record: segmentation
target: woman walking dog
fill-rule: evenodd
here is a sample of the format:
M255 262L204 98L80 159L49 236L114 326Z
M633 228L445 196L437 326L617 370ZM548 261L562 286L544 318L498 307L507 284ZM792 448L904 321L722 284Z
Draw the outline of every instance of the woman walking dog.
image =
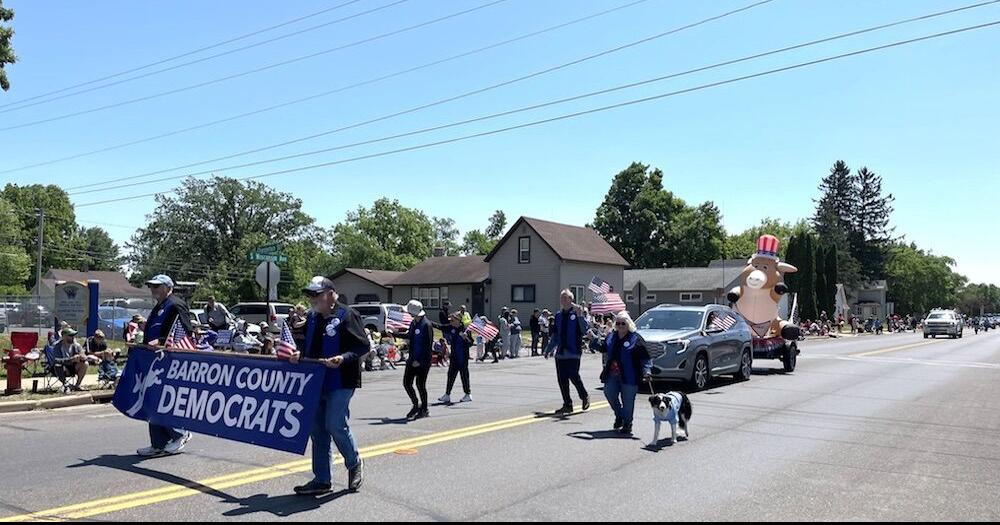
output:
M605 395L615 413L614 429L625 435L632 435L633 427L635 400L641 383L651 377L652 362L643 339L636 331L636 326L628 312L623 311L615 316L614 331L608 335L600 349L608 354L601 380L605 385Z

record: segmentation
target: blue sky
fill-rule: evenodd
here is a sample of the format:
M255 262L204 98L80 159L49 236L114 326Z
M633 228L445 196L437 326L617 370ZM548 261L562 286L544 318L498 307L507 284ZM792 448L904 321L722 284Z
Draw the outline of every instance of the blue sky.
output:
M837 158L878 171L896 200L896 232L935 252L956 257L960 271L976 281L999 283L996 209L1000 200L998 116L1000 28L992 28L528 129L423 150L264 179L270 185L296 195L322 226L334 225L349 210L385 195L436 216L452 216L463 231L484 226L492 210L579 224L591 221L613 175L635 160L663 168L667 188L689 202L715 201L723 210L728 231L738 232L768 215L791 221L811 215L818 182ZM376 118L557 65L750 4L753 0L708 2L651 0L591 21L404 76L264 114L123 149L35 169L0 175L0 183L54 183L69 187L188 164ZM206 122L384 75L628 3L624 0L510 0L479 11L407 33L242 78L115 109L0 133L1 170L97 149ZM746 12L526 82L335 135L200 168L214 168L387 136L658 76L857 29L973 3L950 1L774 1ZM0 106L181 53L336 5L344 0L178 2L5 0L16 11L14 45L21 62L7 69L14 88L0 96ZM349 43L483 4L488 0L410 0L377 12L268 45L114 87L0 114L0 129L198 83ZM245 176L411 146L695 86L830 55L1000 19L1000 3L962 13L590 99L434 133L226 173ZM78 209L78 220L133 227L143 224L153 199ZM362 0L347 7L240 42L246 44L389 4L397 0ZM74 196L75 204L171 189L176 183L107 183L98 193ZM107 229L121 243L132 230L116 226Z

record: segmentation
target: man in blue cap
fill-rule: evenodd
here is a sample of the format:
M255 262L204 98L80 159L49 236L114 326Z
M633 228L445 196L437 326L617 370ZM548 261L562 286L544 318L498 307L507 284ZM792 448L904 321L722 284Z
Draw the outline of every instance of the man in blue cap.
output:
M188 308L184 301L173 295L174 281L167 275L158 275L146 282L156 304L146 323L144 345L155 349L164 347L171 330L178 319L189 335L193 331ZM191 434L185 431L149 424L151 446L137 451L139 457L155 457L180 454L191 439Z
M332 458L331 441L343 458L349 474L348 489L356 492L364 482L364 465L349 425L351 401L357 389L361 388L361 356L370 351L370 344L360 317L357 312L338 301L339 297L331 280L318 275L302 290L310 299L312 309L309 313L306 328L305 346L291 356L290 362L296 365L303 356L317 361L327 366L319 408L311 437L313 481L293 489L300 496L319 496L332 492L332 479L331 468Z

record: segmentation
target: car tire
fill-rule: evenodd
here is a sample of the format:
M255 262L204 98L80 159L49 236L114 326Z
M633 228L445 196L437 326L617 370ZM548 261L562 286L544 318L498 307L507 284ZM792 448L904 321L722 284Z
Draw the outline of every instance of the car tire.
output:
M786 352L782 358L783 368L785 373L792 373L795 371L797 364L797 357L798 351L796 345L792 344L786 348Z
M740 366L740 370L733 377L739 382L745 382L751 380L752 374L753 357L750 349L745 349L741 355Z
M705 389L707 386L710 379L710 373L707 355L701 352L696 358L692 371L692 376L689 382L689 387L694 393Z

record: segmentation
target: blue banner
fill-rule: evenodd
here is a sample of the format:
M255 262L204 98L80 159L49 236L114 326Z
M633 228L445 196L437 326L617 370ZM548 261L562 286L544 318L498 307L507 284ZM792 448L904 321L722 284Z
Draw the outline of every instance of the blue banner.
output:
M172 352L154 352L141 348L133 348L113 400L114 406L126 416L159 425L304 455L319 403L326 369L323 365L302 363L295 365L283 361L247 358L231 354Z

